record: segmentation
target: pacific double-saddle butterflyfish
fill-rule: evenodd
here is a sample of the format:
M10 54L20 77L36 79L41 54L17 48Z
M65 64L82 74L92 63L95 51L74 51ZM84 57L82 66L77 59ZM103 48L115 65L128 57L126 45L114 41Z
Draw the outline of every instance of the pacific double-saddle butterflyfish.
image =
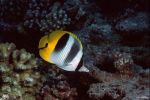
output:
M70 32L64 31L55 31L51 33L42 37L39 43L39 53L41 57L42 58L46 61L56 65L60 68L65 70L68 71L76 71L89 72L89 70L84 66L83 57L83 47L81 42L79 38L74 34Z

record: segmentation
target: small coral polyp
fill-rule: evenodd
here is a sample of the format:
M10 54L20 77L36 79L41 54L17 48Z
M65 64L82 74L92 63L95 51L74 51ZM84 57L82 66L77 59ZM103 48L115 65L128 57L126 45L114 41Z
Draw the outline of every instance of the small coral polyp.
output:
M16 65L15 69L21 70L25 70L30 69L37 67L37 66L36 62L37 64L36 59L32 53L31 55L28 51L27 53L25 49L20 49L22 50L15 50L12 55L13 60L15 67Z
M13 43L8 44L10 43L1 43L0 46L0 58L1 62L3 60L8 60L9 57L12 52L16 47Z
M4 94L8 96L9 100L15 99L20 100L29 100L27 99L20 99L22 98L26 98L23 96L29 97L27 98L32 98L32 100L35 100L35 96L34 96L36 92L39 88L38 89L39 81L42 85L42 83L40 80L42 75L37 71L33 70L37 67L38 67L37 61L37 57L36 59L33 54L31 54L24 49L18 50L16 48L15 44L11 43L0 43L0 76L1 74L0 81L1 86L0 89L0 97L3 97L4 95ZM29 93L31 94L28 94Z

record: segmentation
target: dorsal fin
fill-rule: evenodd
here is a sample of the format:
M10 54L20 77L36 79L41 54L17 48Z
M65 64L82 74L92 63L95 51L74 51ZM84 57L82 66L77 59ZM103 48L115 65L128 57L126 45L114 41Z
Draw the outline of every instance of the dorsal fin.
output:
M78 36L70 32L66 32L69 34L77 40L80 44L81 48L83 48L81 41L78 37Z

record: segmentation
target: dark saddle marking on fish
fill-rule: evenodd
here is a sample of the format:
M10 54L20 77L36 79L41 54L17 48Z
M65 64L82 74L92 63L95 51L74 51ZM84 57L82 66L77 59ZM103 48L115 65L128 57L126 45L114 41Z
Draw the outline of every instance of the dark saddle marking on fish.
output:
M81 58L79 63L75 70L76 71L78 71L83 65L83 55L82 58Z
M69 38L69 33L68 35L67 33L63 35L58 41L54 50L56 52L63 50L61 49L64 48Z
M65 60L65 63L68 63L72 61L80 50L80 45L77 40L74 39L74 42Z

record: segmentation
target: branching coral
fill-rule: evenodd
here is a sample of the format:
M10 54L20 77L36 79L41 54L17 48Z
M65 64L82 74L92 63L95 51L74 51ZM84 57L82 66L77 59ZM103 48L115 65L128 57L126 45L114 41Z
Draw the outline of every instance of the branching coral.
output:
M52 7L52 8L51 12L46 15L45 20L44 18L41 22L40 29L41 31L52 32L50 31L55 30L63 28L71 23L71 20L68 16L68 15L65 10L61 9L59 4L55 3ZM59 6L56 6L57 5Z
M16 29L19 27L20 29L20 27L24 29L24 28L31 29L35 29L44 33L46 32L47 33L57 29L61 29L64 28L71 23L71 20L67 13L67 11L63 9L63 7L60 2L55 2L55 4L53 0L25 0L27 1L19 0L3 0L0 5L2 6L2 9L0 9L0 16L1 20L0 25L3 29L4 31L7 30L14 28Z
M37 67L37 64L36 59L33 54L31 54L27 52L26 51L25 49L21 49L19 52L19 50L15 50L12 55L14 66L15 64L15 69L22 70L26 70L31 69Z
M46 16L48 8L48 6L50 6L51 5L49 1L50 0L42 0L44 1L40 0L39 0L39 4L37 0L31 0L28 4L28 8L25 14L25 16L24 21L25 19L24 26L31 28L36 27L38 27L40 24L42 19Z
M15 22L15 23L21 21L23 19L25 10L26 10L26 5L28 0L23 1L25 0L16 0L18 1L14 0L1 0L0 3L1 7L0 12L0 18L6 21Z
M0 89L0 98L1 98L6 95L8 96L8 99L27 100L32 99L30 100L34 100L37 98L42 98L46 100L55 99L72 99L76 98L77 94L76 88L72 88L68 82L67 83L67 79L62 73L61 75L60 70L57 69L56 66L53 66L49 69L48 67L49 65L45 63L41 62L42 61L34 57L34 55L26 51L25 49L17 50L14 44L12 43L1 43L0 46L0 60L1 58L0 67L0 76L1 74L0 81L1 86ZM45 78L47 75L47 81L45 81ZM42 66L42 68L40 67L38 66ZM39 95L39 97L35 97ZM45 69L46 67L46 71ZM44 86L43 84L44 82Z
M3 60L9 60L10 55L16 47L13 43L8 44L10 43L4 43L6 44L1 43L0 46L0 58L1 62Z
M26 13L24 25L30 28L36 27L41 29L40 30L40 31L45 32L47 33L52 31L53 30L64 28L65 26L69 25L71 20L68 16L68 15L65 10L62 9L60 3L57 2L52 5L54 6L51 6L51 3L47 1L42 1L41 1L39 5L37 2L33 0L33 2L32 0L30 4L29 2L29 8ZM46 6L45 3L45 2L46 2Z
M82 21L82 17L86 15L87 15L88 10L89 6L88 4L91 4L86 0L81 1L79 0L74 0L70 2L70 0L68 0L64 3L63 3L60 1L55 2L52 0L25 0L27 1L19 0L18 1L12 0L3 0L1 6L2 4L1 15L2 21L6 22L6 24L0 24L3 28L8 30L7 27L10 28L12 28L8 26L14 25L12 23L8 23L9 20L11 20L16 23L16 22L19 23L17 27L14 28L20 27L24 29L25 27L28 31L28 29L33 29L43 32L41 33L46 33L50 32L54 30L65 28L71 24L72 21L73 25L75 24L73 23L81 23ZM71 20L72 19L74 20Z
M19 50L18 51L13 43L1 43L0 46L0 61L1 59L0 66L0 76L1 74L0 81L1 86L0 89L0 96L7 95L11 98L22 100L27 100L27 98L25 99L23 99L25 95L29 95L30 97L35 98L34 95L36 94L42 83L43 76L42 75L39 71L35 70L36 67L38 67L37 60L38 59L34 57L34 55L29 53L23 49ZM28 94L29 93L31 94Z

